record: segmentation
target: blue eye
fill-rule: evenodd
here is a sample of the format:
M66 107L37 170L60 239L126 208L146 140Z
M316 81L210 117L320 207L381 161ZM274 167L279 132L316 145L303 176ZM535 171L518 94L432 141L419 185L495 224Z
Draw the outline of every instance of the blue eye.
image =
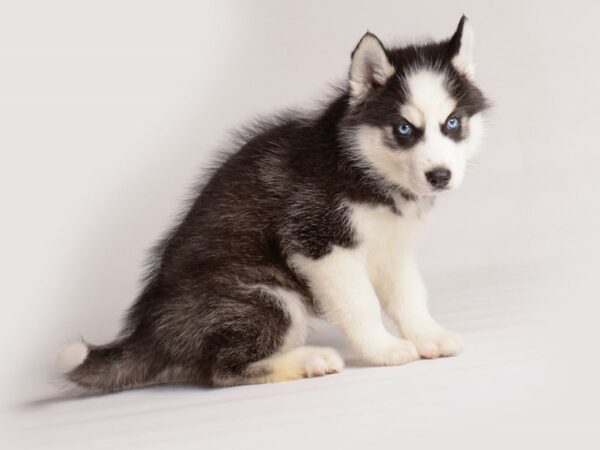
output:
M397 128L397 130L400 135L407 136L411 134L413 130L411 125L407 123L401 123Z
M455 129L459 127L459 119L455 117L452 117L448 119L446 123L446 127L449 129Z

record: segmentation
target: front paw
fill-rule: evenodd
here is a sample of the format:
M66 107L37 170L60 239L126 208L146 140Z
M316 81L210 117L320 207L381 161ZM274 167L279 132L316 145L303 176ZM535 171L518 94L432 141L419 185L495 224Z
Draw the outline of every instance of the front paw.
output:
M419 359L419 352L413 343L407 340L394 338L378 344L376 349L374 349L367 354L366 358L371 363L375 365L383 366L402 365Z
M437 330L410 334L412 335L407 338L414 343L421 357L429 359L441 357L454 356L462 352L464 345L462 338L453 331L442 329Z

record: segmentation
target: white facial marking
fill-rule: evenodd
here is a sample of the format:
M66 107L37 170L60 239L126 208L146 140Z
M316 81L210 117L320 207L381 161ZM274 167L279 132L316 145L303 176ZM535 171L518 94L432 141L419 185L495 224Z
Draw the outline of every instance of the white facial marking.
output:
M408 90L408 103L401 110L401 114L419 115L419 123L414 126L430 128L431 125L438 125L443 123L456 106L456 102L450 95L445 86L446 83L444 74L438 72L423 70L412 74L407 77L406 83Z
M469 133L468 138L464 140L464 144L467 160L467 161L473 157L477 152L482 142L485 135L484 117L482 113L477 113L470 117L468 121Z
M442 133L441 127L456 107L456 102L447 90L445 77L443 73L427 70L422 70L409 75L406 80L408 95L407 105L401 108L401 113L407 112L413 114L418 113L422 119L420 127L424 132L423 138L410 151L414 153L413 158L412 186L417 186L417 192L421 193L433 190L425 176L428 171L440 168L451 170L450 188L459 185L463 178L465 161L458 144Z
M409 74L406 80L407 100L400 110L401 115L415 127L423 131L423 135L416 144L407 149L392 148L388 142L395 137L391 136L392 118L389 128L364 125L358 127L353 137L357 151L356 156L365 169L382 176L391 183L401 186L418 195L435 195L437 192L427 180L426 173L435 169L442 168L451 171L451 176L447 189L457 188L462 183L467 161L474 155L483 135L483 121L480 113L469 118L459 117L466 137L458 142L443 133L442 128L457 106L456 101L448 91L444 73L432 70L420 70Z
M385 143L384 131L380 128L375 126L363 125L357 131L354 137L355 143L357 150L356 156L359 164L367 171L372 173L376 176L379 175L394 184L408 188L411 184L410 178L411 168L411 161L408 152L395 151L389 148Z
M413 125L418 128L423 128L425 124L425 117L421 110L412 104L405 104L401 109L401 113L403 117L407 120Z

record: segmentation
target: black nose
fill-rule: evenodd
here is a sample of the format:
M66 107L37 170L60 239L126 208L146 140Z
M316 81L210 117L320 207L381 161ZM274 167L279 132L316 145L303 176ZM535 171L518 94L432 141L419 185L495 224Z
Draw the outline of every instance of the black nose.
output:
M448 184L450 180L451 176L451 171L447 169L443 168L436 168L432 170L425 173L426 178L431 185L436 189L441 189L445 188Z

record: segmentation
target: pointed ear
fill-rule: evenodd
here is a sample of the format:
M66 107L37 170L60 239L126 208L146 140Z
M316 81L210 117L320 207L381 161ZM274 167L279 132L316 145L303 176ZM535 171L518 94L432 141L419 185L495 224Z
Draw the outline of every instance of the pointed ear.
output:
M465 75L469 78L473 78L474 76L475 67L473 59L474 41L474 32L469 20L463 15L454 34L448 43L449 52L452 63L457 70Z
M361 39L352 54L349 75L350 92L352 97L357 100L363 99L368 93L371 90L381 86L396 72L389 60L385 49L382 43L374 34L367 32Z

